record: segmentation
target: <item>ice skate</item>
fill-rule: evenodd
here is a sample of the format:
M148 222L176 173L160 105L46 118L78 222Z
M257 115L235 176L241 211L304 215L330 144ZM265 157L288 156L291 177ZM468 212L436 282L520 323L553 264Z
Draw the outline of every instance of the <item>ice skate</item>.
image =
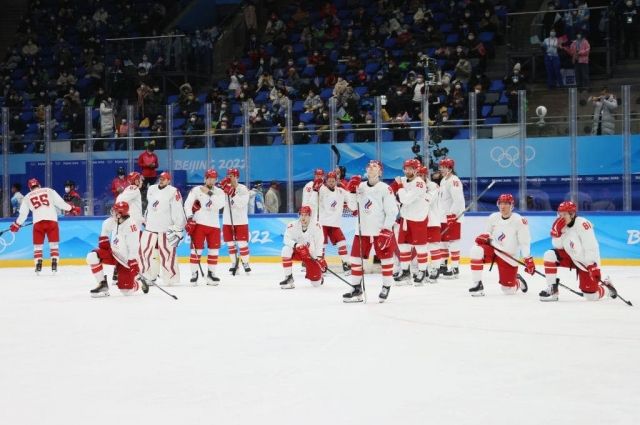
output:
M90 293L91 297L96 298L105 297L109 296L109 290L106 277L98 284L98 286L97 287L91 290L90 289Z
M195 286L196 286L198 282L198 272L194 272L191 274L190 283Z
M112 278L112 282L117 283L118 279L118 272L116 267L115 266L113 271Z
M249 274L251 272L251 268L249 264L250 263L246 263L242 262L242 264L245 274Z
M411 276L410 272L407 268L407 270L402 270L392 278L395 280L397 286L403 286L408 285L410 284Z
M387 300L390 290L390 286L382 286L381 293L380 291L379 298L379 303L383 303Z
M414 286L422 286L425 282L426 279L427 281L427 275L426 270L419 270L414 276L413 283L414 281Z
M36 274L39 275L42 270L42 259L38 259L36 263L35 270Z
M430 283L437 283L437 280L440 274L440 269L438 268L432 268L429 273L429 277L428 278Z
M51 269L53 274L57 273L58 265L58 259L56 258L52 258L51 263Z
M457 267L451 267L451 269L446 271L443 273L442 273L445 278L450 279L458 279L459 275L459 268Z
M349 263L345 262L343 262L342 265L343 272L345 276L349 276L351 273L351 267Z
M439 274L443 274L448 271L448 261L446 258L440 265L438 270Z
M352 303L363 302L363 297L362 286L363 285L359 284L354 286L351 292L346 292L348 293L343 294L343 302L348 303Z
M284 280L279 283L281 289L291 289L295 288L294 281L292 275L290 274L291 275L287 275Z
M149 292L149 286L146 279L141 275L139 275L137 279L141 288L143 293L146 294Z
M471 296L476 297L484 296L484 289L483 285L481 281L478 281L476 285L472 287L468 290Z
M558 292L559 294L558 287L559 279L556 279L556 283L550 285L544 290L539 293L540 301L547 302L554 301L558 301Z
M240 262L236 260L236 261L232 263L232 267L229 268L229 272L230 272L232 276L235 276L238 270L239 263Z
M528 290L528 284L520 274L517 274L516 278L518 282L519 288L523 293L526 293Z
M602 282L602 283L608 290L608 296L613 299L617 298L617 291L616 289L611 282L609 276L607 276Z
M206 283L208 286L216 286L219 284L220 280L219 278L215 276L213 272L209 270L207 274L207 278Z

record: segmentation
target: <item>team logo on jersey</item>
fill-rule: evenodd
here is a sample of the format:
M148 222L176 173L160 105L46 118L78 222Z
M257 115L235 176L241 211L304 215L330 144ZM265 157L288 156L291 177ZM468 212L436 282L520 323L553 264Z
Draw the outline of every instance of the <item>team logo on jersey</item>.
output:
M331 208L335 208L337 206L337 202L335 199L330 205Z
M574 249L575 245L573 241L572 242L571 240L569 245L571 249Z
M112 242L113 245L117 245L119 242L119 238L117 237L115 237Z
M371 208L372 204L373 204L371 200L369 199L364 205L365 210L367 210Z
M212 202L210 199L205 205L206 208L210 208L212 204Z
M504 241L504 240L506 237L507 236L503 233L502 233L498 236L497 240L500 242Z
M156 209L157 209L157 208L159 204L159 200L156 200L152 205L153 208Z

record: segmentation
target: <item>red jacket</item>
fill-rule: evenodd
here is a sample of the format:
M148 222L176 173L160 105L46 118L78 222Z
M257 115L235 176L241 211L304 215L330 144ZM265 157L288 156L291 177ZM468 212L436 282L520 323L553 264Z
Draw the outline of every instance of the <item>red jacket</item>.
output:
M121 178L120 177L116 177L112 180L111 189L112 192L114 196L114 198L118 196L129 184L127 180L125 175L125 177Z
M150 177L153 178L157 177L157 170L159 162L156 154L152 152L144 151L138 158L138 166L141 168L143 177L148 178Z

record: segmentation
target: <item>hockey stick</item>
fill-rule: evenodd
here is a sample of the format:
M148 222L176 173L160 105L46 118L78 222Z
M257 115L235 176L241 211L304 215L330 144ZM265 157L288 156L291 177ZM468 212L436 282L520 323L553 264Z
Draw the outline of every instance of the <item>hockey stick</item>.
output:
M200 261L200 255L195 247L192 239L191 239L190 248L195 252L197 257L198 257L198 266L202 277L206 276L205 275L203 271L202 265ZM190 237L191 238L191 234Z
M363 296L363 300L365 304L367 301L365 284L364 271L363 247L363 242L361 230L361 215L360 206L357 193L356 194L356 203L358 215L357 222L358 226L359 248L359 253L361 264L362 274L361 281Z
M616 298L621 298L619 299L629 306L634 306L631 302L620 296L616 288L615 290L616 294ZM580 262L575 260L571 260L575 263L580 266L584 269L587 270L586 266ZM609 287L609 284L605 282L601 279L599 279L599 283L611 290Z
M473 205L477 203L486 193L489 190L493 187L496 182L496 180L492 180L489 184L475 199L471 201L467 207L458 215L456 216L455 221L459 220L463 215L471 209ZM442 236L447 233L450 227L448 225L441 233L440 235Z
M350 283L345 279L332 270L327 266L326 270L324 271L327 271L333 275L346 284L353 288L353 285ZM314 260L319 265L317 258L316 260Z
M341 155L336 145L331 145L331 149L336 156L336 164L339 165L340 165L341 157ZM346 178L345 176L341 176L342 178Z
M174 295L170 293L158 285L153 281L150 283L141 273L137 275L139 276L138 277L143 280L144 283L149 287L153 286L155 287L169 296L176 300L178 300L177 296Z
M30 223L26 223L20 226L20 228L26 227L30 226L34 224L33 222L28 222ZM0 232L0 237L12 229L8 228L1 231Z
M526 267L525 263L517 259L508 253L498 248L492 244L489 245L496 251L500 253L519 264ZM558 281L558 285L581 297L585 296L583 293L575 290L559 282ZM536 269L534 273L542 277L546 278L546 275Z
M233 215L231 205L231 197L227 194L226 196L229 209L229 214L231 225L232 237L236 251L236 257L232 273L232 276L236 276L240 260L240 251L238 242L236 238L235 228L233 220Z

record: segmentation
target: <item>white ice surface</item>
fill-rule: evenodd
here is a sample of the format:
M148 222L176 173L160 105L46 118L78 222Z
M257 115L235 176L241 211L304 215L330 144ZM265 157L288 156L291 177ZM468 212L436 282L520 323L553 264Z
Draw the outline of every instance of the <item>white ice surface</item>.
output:
M0 269L0 425L80 424L324 424L474 424L598 424L640 424L640 317L638 307L628 307L617 299L589 303L564 290L559 303L540 303L537 294L544 284L541 277L529 277L530 293L503 297L492 272L485 280L486 298L468 297L468 268L463 265L461 279L422 287L394 287L386 304L377 304L380 276L367 276L369 304L346 305L340 299L347 286L328 275L324 287L314 289L296 272L296 290L279 290L282 275L279 264L255 264L252 276L228 277L223 263L220 287L170 287L179 298L176 302L153 287L148 295L122 296L114 286L109 298L91 299L87 291L96 285L87 267L63 266L57 276L35 276L31 269ZM639 268L605 268L623 295L640 305ZM575 279L568 274L564 282L575 288ZM183 280L188 278L188 266L182 265Z

